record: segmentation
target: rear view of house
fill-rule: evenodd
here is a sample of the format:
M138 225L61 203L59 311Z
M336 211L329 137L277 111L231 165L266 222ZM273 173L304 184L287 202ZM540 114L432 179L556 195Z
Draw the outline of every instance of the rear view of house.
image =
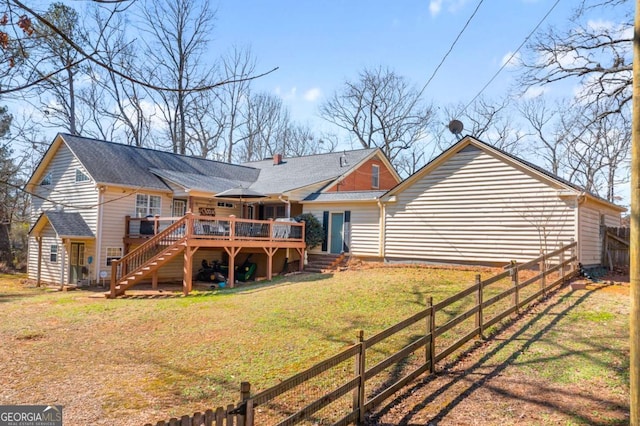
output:
M257 264L258 274L269 277L287 264L296 263L300 269L305 249L303 225L290 219L303 212L303 202L326 192L355 193L371 191L381 194L401 181L380 149L364 149L290 158L277 155L272 159L240 165L231 164L59 133L27 184L27 189L32 195L32 227L30 231L28 272L30 277L38 282L62 284L118 282L118 291L140 282L182 281L187 293L191 287L191 279L202 260L228 262L233 286L234 262L250 259ZM336 235L348 236L348 216L341 207L342 221L331 224ZM370 177L372 172L378 177L374 180Z

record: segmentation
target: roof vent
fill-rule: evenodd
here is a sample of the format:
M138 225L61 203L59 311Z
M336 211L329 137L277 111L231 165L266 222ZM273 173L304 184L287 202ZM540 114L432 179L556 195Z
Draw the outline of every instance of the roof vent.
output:
M347 160L346 151L343 151L343 153L340 157L340 167L344 167L349 165Z
M282 154L275 154L273 157L273 165L280 165L282 162L283 157Z

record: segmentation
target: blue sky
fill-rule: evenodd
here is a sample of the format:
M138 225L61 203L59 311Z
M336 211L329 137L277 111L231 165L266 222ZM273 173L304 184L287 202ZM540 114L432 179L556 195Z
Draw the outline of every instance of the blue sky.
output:
M324 1L297 1L223 0L218 3L216 25L213 35L213 48L222 51L231 45L251 46L261 72L279 66L278 71L257 81L254 87L282 96L294 119L314 125L322 125L317 116L318 105L340 87L346 79L355 79L363 67L387 66L419 87L424 85L478 4L479 0L426 0L382 1L378 0ZM500 67L505 57L515 50L553 5L556 0L485 0L458 43L425 92L426 98L438 105L469 102ZM485 92L490 97L502 97L514 82L515 74L507 67ZM576 2L563 0L554 10L544 25L559 24L564 26Z

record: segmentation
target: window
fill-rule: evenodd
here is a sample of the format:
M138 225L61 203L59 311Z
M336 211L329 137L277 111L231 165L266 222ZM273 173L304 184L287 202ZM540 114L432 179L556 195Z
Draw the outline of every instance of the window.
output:
M156 215L160 215L161 211L161 197L159 196L144 194L137 194L136 197L136 208L135 206L136 217L145 217L149 215L155 216Z
M50 262L55 263L57 262L58 249L58 245L51 245L50 248Z
M264 214L265 218L282 218L286 217L286 210L284 205L265 205L264 210Z
M218 207L230 208L234 208L234 204L233 203L219 202L217 204Z
M121 258L122 256L122 248L120 247L107 247L106 250L106 265L109 266L111 265L113 260L117 260Z
M50 172L48 172L44 177L41 182L41 186L47 186L52 184L52 173Z
M379 165L372 165L372 188L376 189L379 188Z
M89 177L79 169L76 169L75 174L75 181L78 182L82 182L89 181Z

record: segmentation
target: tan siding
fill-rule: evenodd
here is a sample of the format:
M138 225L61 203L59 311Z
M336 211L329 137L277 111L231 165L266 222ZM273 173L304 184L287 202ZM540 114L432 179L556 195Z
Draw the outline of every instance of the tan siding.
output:
M452 262L507 262L512 259L523 260L537 256L542 248L552 249L561 243L570 241L573 235L573 209L570 201L564 201L558 198L555 189L504 162L481 151L464 151L458 153L427 175L397 195L397 202L387 204L385 222L385 256L389 258L408 258Z
M124 248L123 239L125 232L125 217L128 215L134 217L135 213L136 193L141 193L161 196L161 216L168 217L171 215L172 198L171 194L143 190L137 191L115 187L107 187L103 195L102 234L101 246L99 257L99 265L96 266L97 271L105 270L110 278L111 267L106 265L106 247L119 247Z
M312 213L321 223L323 218L323 211L338 212L351 211L351 223L350 254L358 256L380 256L380 252L379 209L376 203L357 203L333 204L317 204L305 204L303 207L303 213ZM312 253L321 253L321 245L309 251Z
M602 252L602 237L600 227L600 217L604 214L604 224L607 226L620 226L620 213L603 205L588 201L580 205L579 216L579 236L580 246L579 261L584 265L597 265L601 264Z

